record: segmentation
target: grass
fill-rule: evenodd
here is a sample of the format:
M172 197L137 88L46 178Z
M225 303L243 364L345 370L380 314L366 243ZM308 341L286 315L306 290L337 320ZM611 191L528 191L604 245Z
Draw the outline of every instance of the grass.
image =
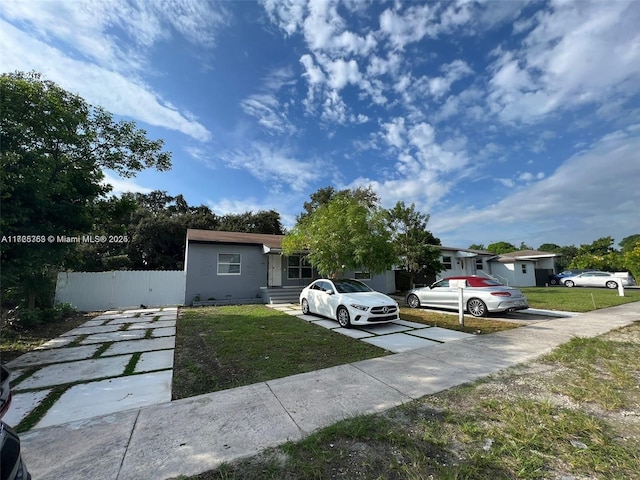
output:
M519 327L523 325L517 323L500 320L494 320L489 317L478 318L468 315L464 315L464 326L459 325L459 318L457 312L454 314L440 313L422 309L413 309L406 307L401 307L400 314L401 318L405 320L448 329L477 334L487 334Z
M278 479L430 479L439 480L468 479L472 480L577 478L618 479L636 478L640 467L640 423L628 420L627 411L636 411L640 401L640 323L596 338L575 340L563 345L539 361L517 367L483 380L431 395L379 414L361 416L343 421L316 432L303 440L267 450L255 456L194 477L180 477L187 480ZM568 397L572 386L583 386L584 372L593 364L593 382L613 382L615 387L626 391L615 404L610 402L608 394L596 392L587 398ZM622 370L629 373L618 378Z
M306 372L384 355L389 353L382 349L304 321L261 305L244 305L240 306L209 307L184 309L177 324L176 345L174 365L173 398L177 399Z
M640 289L625 289L625 297L620 297L617 290L601 288L585 288L577 287L573 288L561 287L519 287L528 299L530 307L535 308L566 311L577 312L585 312L619 305L632 302L640 301Z

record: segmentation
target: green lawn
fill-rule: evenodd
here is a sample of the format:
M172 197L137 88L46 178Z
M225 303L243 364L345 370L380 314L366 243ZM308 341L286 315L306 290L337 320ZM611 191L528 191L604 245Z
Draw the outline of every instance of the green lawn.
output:
M614 306L637 301L640 301L640 289L625 289L625 297L620 297L617 290L602 288L585 288L577 287L573 288L561 287L520 287L520 290L524 293L528 300L530 307L534 308L578 312L585 312Z
M260 454L194 477L179 477L185 480L343 479L470 480L522 479L636 479L640 470L640 425L632 418L640 401L638 382L640 371L640 324L635 325L596 338L574 339L540 360L505 371L472 384L463 385L413 401L380 414L360 416L342 421L318 431L298 442L291 442L265 451Z
M182 309L177 325L173 388L173 398L177 399L273 379L385 355L387 351L285 314L262 305L234 306Z

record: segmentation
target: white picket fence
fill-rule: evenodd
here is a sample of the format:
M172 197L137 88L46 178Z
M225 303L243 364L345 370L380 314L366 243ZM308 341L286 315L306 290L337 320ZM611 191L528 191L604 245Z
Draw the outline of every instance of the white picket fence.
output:
M185 296L186 276L185 271L110 271L108 272L60 272L57 278L55 298L56 302L72 304L78 311L94 311L140 307L142 305L150 307L183 305Z

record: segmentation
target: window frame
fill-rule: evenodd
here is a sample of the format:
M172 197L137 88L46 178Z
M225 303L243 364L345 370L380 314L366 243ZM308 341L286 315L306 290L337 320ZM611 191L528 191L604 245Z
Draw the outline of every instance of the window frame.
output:
M444 267L445 270L453 270L453 257L451 256L444 256L443 254L442 259L442 263Z
M226 253L219 252L217 255L217 276L238 276L242 275L242 253L232 253L224 252ZM232 271L225 272L221 272L219 268L223 265L230 267L233 265L238 265L238 272L230 272ZM221 261L221 256L225 256L229 256L238 257L238 262L230 262ZM228 269L231 270L231 268Z
M287 274L287 280L309 280L313 278L313 267L307 262L306 255L298 254L295 254L287 256L287 268L286 266ZM298 261L297 265L290 265L290 259L297 257ZM291 276L290 273L292 269L297 270L299 276ZM309 276L304 276L303 273L308 270Z

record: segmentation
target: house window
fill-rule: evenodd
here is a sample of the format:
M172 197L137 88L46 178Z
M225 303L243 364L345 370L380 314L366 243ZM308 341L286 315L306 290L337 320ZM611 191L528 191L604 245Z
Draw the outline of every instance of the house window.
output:
M522 273L525 274L527 273L527 265L523 263L521 266L522 270Z
M241 275L241 254L237 253L218 253L218 260L217 271L218 275Z
M355 272L354 273L354 277L355 279L364 280L371 280L371 276L370 272L366 271L357 271Z
M444 269L448 270L452 270L452 257L450 256L443 256L442 259L442 263L444 267Z
M475 262L476 268L476 270L483 270L483 263L482 258L476 258Z
M306 258L300 255L293 255L288 257L287 264L288 267L287 270L288 279L308 279L312 278L312 268L308 262Z

